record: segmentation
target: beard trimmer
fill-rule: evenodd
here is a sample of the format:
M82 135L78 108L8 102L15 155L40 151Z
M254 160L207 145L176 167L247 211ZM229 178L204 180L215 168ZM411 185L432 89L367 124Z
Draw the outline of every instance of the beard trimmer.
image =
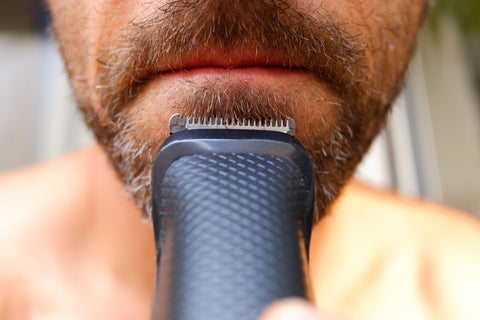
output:
M152 175L153 220L157 253L157 269L152 319L187 320L255 320L269 303L284 297L309 297L305 268L310 239L314 202L314 179L311 161L305 150L294 136L295 124L292 119L268 121L185 118L175 115L170 120L170 137L166 139L155 159Z

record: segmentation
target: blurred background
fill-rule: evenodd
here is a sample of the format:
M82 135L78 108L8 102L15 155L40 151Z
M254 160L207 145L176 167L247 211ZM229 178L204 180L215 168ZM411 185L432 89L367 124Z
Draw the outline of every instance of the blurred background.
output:
M420 197L466 211L480 218L480 0L436 0L432 5L430 15L421 36L417 53L411 64L404 91L397 101L386 128L371 148L370 152L357 171L357 178L375 187L395 190L408 197ZM0 0L0 171L12 170L35 163L48 160L76 149L93 144L93 138L83 124L81 115L77 110L54 39L48 32L48 16L41 0Z

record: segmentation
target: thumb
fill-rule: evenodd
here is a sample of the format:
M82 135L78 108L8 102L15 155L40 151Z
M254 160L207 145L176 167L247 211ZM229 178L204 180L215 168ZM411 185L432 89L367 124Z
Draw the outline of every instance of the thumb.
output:
M313 306L305 300L298 298L287 298L289 299L280 300L269 305L262 313L259 318L259 320L336 320L330 317L320 315Z

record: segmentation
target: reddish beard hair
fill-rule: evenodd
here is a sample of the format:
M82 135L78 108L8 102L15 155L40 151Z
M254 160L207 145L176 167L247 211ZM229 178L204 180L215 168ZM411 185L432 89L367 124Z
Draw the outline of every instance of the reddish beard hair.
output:
M100 106L97 112L84 98L81 107L88 123L107 152L113 165L144 213L151 214L150 172L155 155L166 134L164 131L147 129L133 120L137 109L132 106L150 78L157 77L186 57L198 54L198 48L216 48L227 54L232 50L247 47L261 50L268 56L280 56L284 67L299 66L314 73L320 83L326 83L335 97L325 103L335 105L336 121L332 123L322 118L322 129L314 127L305 128L305 134L300 139L313 160L316 176L317 202L316 219L326 212L329 205L336 197L376 135L383 126L392 98L387 99L370 91L365 73L364 58L365 46L357 43L356 38L342 29L332 13L321 7L315 10L315 15L296 7L292 1L257 0L251 1L186 0L172 1L156 10L152 16L133 21L126 30L120 46L108 48L100 54L97 84ZM295 117L298 103L313 108L326 99L319 94L307 97L300 92L285 94L267 87L248 88L235 83L219 85L208 83L201 86L186 88L171 109L184 114L203 116L217 116L233 118L276 118ZM395 97L397 91L388 94Z

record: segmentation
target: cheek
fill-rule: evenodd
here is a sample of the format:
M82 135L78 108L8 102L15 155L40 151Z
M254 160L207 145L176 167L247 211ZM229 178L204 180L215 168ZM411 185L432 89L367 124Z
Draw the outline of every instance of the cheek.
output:
M124 46L122 43L126 28L140 19L144 19L158 14L160 8L170 1L132 0L104 0L102 1L96 1L91 9L89 20L90 30L89 43L90 49L87 68L88 74L90 93L90 104L101 117L103 115L98 97L98 91L96 87L100 81L100 75L104 74L101 69L105 67L105 62L110 61L110 56L112 51L120 49Z
M367 69L364 75L369 86L376 91L387 93L386 100L392 99L392 94L398 90L398 84L408 65L415 44L418 31L424 17L427 0L393 0L389 1L379 0L352 0L346 1L324 0L316 0L314 4L325 6L333 14L343 28L356 38L358 45L365 49L365 65Z
M89 52L88 41L89 37L88 32L88 18L87 14L89 9L88 3L84 1L68 0L50 0L48 3L52 20L52 26L55 32L56 38L61 50L71 83L77 97L84 97L88 91L87 88L86 68L88 61Z
M91 108L98 109L98 100L96 92L96 82L98 74L98 70L101 66L102 59L111 48L118 47L119 38L126 25L137 16L143 9L137 0L89 0L85 1L79 0L49 0L48 4L52 18L52 23L69 75L73 88L81 106L85 108Z

